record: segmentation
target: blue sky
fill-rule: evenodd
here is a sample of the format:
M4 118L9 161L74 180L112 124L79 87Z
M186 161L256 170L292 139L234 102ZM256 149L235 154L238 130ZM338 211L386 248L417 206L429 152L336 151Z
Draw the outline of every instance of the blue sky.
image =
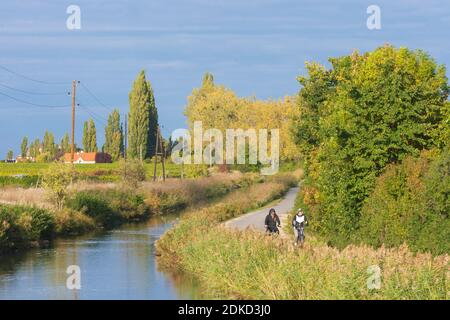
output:
M304 61L317 61L326 64L329 57L349 54L354 48L364 53L386 43L427 51L441 64L450 65L450 47L448 32L450 28L450 2L446 0L351 1L253 0L150 0L122 1L118 0L22 1L2 0L0 15L0 65L21 74L43 81L68 83L60 85L50 85L32 82L0 69L0 92L36 104L70 106L70 97L66 95L72 79L81 80L107 107L118 107L124 114L128 109L128 94L133 80L141 69L145 69L154 89L160 119L165 137L174 129L185 127L184 109L187 97L194 87L198 87L204 72L212 72L217 82L233 89L241 96L255 96L262 99L282 97L295 94L299 88L296 77L304 72ZM19 153L21 137L27 136L31 139L43 136L45 129L53 130L58 141L70 128L70 108L41 108L30 106L0 95L0 159L4 158L9 147ZM82 106L77 111L77 142L81 144L82 123L95 113L99 144L103 144L104 124L108 110L91 97L84 88L79 88L79 102ZM81 7L81 30L67 30L66 25L66 9L71 3ZM381 8L382 30L368 30L366 26L367 6L375 4ZM25 91L44 93L40 95L27 94L9 89L4 85Z

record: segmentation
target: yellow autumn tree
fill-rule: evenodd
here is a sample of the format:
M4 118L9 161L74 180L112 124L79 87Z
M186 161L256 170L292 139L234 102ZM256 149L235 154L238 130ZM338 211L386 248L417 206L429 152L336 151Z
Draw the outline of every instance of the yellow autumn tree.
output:
M211 128L217 128L223 132L227 129L268 129L270 134L270 129L279 129L280 133L280 154L281 160L298 160L298 151L290 130L293 116L296 114L297 110L294 99L290 97L286 97L278 100L259 100L254 97L238 97L232 90L221 85L216 85L212 75L208 73L204 75L202 86L193 90L192 94L188 98L188 102L185 111L191 131L195 121L201 121L204 130Z

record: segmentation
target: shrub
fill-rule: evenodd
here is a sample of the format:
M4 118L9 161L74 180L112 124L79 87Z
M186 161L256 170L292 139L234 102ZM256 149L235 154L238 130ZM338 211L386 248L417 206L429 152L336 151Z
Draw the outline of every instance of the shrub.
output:
M56 212L55 217L55 232L59 235L79 235L94 229L95 227L95 223L94 219L81 212L75 211L67 208Z
M375 188L363 206L360 229L355 238L360 238L363 242L376 246L384 244L388 246L398 246L405 242L414 250L429 251L435 254L450 253L450 247L450 222L448 218L450 207L449 203L450 183L450 155L448 150L443 152L435 159L430 159L430 154L425 153L419 158L408 157L401 164L389 166L385 172L377 180Z
M119 162L119 173L121 177L122 182L124 186L132 188L137 188L141 182L146 181L146 176L145 169L143 163L136 159L131 159L127 160L121 159Z
M101 196L100 192L94 191L83 191L77 193L67 202L67 206L71 209L82 212L92 218L98 223L106 227L110 227L118 223L120 217L118 213L113 210L110 206L108 201L105 197Z
M67 188L72 182L74 178L75 174L72 166L66 164L60 163L54 163L43 173L42 178L42 185L44 189L48 192L50 198L54 203L58 209L62 209L67 196Z
M149 211L145 204L144 199L141 195L137 194L130 190L123 190L112 189L108 190L93 190L77 192L68 202L68 207L76 211L80 211L93 218L98 223L105 227L111 227L125 221L132 220L141 220L148 216Z
M184 165L184 174L185 178L195 178L207 176L209 175L208 168L209 167L205 164L192 164L188 165Z
M148 216L149 212L147 207L145 204L143 196L134 192L130 190L121 190L113 189L111 190L106 190L102 192L102 196L107 199L112 210L120 215L121 220L142 220Z
M55 222L53 214L47 210L34 207L11 205L0 205L0 248L8 248L25 245L31 241L46 240L51 239L55 228Z

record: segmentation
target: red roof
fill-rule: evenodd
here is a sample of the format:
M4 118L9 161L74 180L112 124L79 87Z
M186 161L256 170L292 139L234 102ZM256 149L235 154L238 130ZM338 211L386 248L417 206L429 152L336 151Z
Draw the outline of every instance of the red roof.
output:
M80 159L84 161L88 161L91 162L93 161L97 163L110 163L111 161L111 157L110 155L106 153L92 152L76 152L78 153L74 153L74 157L73 161L76 162ZM64 156L64 161L67 162L71 162L71 153L65 153Z

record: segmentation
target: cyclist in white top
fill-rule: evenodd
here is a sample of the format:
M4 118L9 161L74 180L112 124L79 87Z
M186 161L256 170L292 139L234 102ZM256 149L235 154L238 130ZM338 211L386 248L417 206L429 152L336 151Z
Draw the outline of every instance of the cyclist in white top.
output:
M304 232L304 228L308 223L307 219L302 210L303 209L298 209L298 210L292 221L292 225L294 229L294 232L296 239L294 244L297 245L300 243L301 247L303 247L305 236Z

